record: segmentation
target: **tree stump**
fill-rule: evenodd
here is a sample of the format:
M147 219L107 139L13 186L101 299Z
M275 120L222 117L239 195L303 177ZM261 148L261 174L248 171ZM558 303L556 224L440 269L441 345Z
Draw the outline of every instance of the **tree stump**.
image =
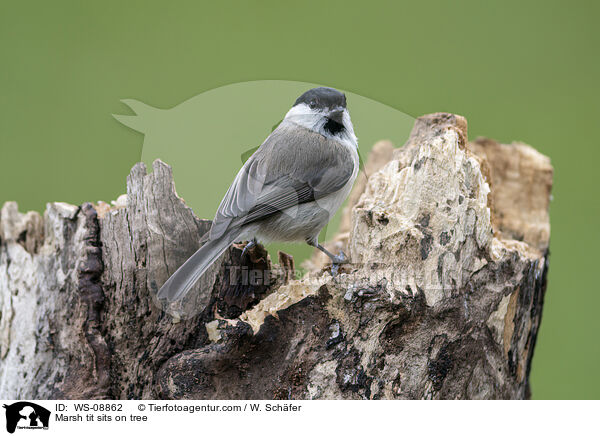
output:
M405 147L396 150L388 143L378 143L366 165L369 178L355 184L339 233L329 247L345 249L351 260L334 279L320 254L308 261L308 273L296 278L293 258L280 252L278 265L273 265L265 249L259 246L244 260L240 255L243 245L235 244L212 267L186 301L162 308L154 296L162 284L199 246L211 222L197 218L175 192L170 167L157 160L150 175L142 162L133 167L127 181L127 193L111 205L86 203L79 207L61 203L49 203L43 217L34 212L20 214L14 201L4 204L0 216L0 397L18 399L382 399L529 398L529 371L541 318L548 266L549 221L548 210L553 173L549 159L525 144L501 144L486 138L467 143L466 119L452 114L433 114L419 118Z

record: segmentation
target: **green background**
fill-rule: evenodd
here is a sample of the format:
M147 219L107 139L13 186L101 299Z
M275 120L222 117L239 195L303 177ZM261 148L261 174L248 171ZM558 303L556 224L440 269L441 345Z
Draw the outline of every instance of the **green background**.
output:
M482 2L376 2L322 1L204 2L103 1L99 2L1 2L0 9L0 200L18 200L22 210L43 208L45 202L59 200L77 204L87 200L113 199L123 192L125 176L141 154L142 136L115 121L110 114L126 112L119 99L133 97L158 108L170 108L204 91L244 80L281 79L323 83L363 95L414 116L436 111L456 112L469 118L470 136L485 135L503 141L522 140L551 157L555 170L554 200L551 207L552 255L544 317L533 364L532 383L534 398L600 398L599 291L595 273L599 240L596 168L600 154L597 137L600 94L597 79L600 75L598 18L599 6L593 2L523 1Z
M177 192L199 217L213 217L220 203L243 163L264 140L287 112L297 97L307 90L321 84L282 80L262 80L241 82L216 88L193 97L169 109L158 109L137 100L127 99L122 101L135 113L130 115L114 115L120 122L144 134L141 159L149 169L157 157L172 167ZM384 138L396 144L404 144L415 122L414 118L394 108L345 90L346 96L355 132L359 139L359 154L367 156L374 143ZM277 251L281 250L294 256L297 273L303 274L302 262L310 257L315 249L307 244L277 242L266 246L273 259L277 259ZM338 229L343 209L338 212L318 236L321 242L331 239ZM365 177L364 170L359 177Z

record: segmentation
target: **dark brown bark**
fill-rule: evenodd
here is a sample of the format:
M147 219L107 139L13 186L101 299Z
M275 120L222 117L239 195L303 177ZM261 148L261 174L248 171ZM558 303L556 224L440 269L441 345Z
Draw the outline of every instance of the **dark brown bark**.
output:
M233 245L182 303L163 308L154 297L163 282L198 248L211 222L197 218L176 194L169 166L157 160L150 175L143 164L136 164L127 180L127 195L112 205L87 203L79 207L58 203L49 204L43 218L36 213L20 214L15 203L5 203L0 216L0 396L7 398L162 398L166 399L441 398L528 398L528 376L540 322L548 263L549 218L547 212L553 173L548 159L522 143L506 145L483 139L468 144L465 119L451 114L433 114L419 119L406 146L396 150L388 143L377 144L366 167L370 177L358 182L350 198L339 233L329 248L344 248L352 261L333 279L322 256L316 254L309 264L309 273L301 279L294 277L294 259L281 252L275 266L260 245L241 258L242 245Z

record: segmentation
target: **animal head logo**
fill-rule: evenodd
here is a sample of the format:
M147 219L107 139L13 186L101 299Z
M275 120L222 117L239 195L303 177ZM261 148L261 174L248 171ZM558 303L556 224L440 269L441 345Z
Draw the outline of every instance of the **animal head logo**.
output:
M51 412L43 407L31 402L22 401L8 405L4 404L6 419L6 428L9 433L14 433L17 428L21 429L48 429Z

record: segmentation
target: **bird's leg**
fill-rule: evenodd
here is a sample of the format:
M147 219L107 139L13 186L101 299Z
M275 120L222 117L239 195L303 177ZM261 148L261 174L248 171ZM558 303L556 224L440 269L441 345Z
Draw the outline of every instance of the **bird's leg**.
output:
M330 258L332 262L331 271L332 276L336 276L339 269L339 265L346 263L348 260L343 251L340 250L340 253L337 255L335 255L329 251L320 244L319 244L317 240L307 240L307 243L312 246L317 248L324 253Z
M248 250L258 245L256 238L253 238L252 240L247 243L243 250L241 254L241 257L243 260Z
M332 263L337 264L342 264L347 262L347 259L344 252L342 251L337 255L335 255L326 249L320 244L317 244L316 248L317 248L323 252L331 259Z

